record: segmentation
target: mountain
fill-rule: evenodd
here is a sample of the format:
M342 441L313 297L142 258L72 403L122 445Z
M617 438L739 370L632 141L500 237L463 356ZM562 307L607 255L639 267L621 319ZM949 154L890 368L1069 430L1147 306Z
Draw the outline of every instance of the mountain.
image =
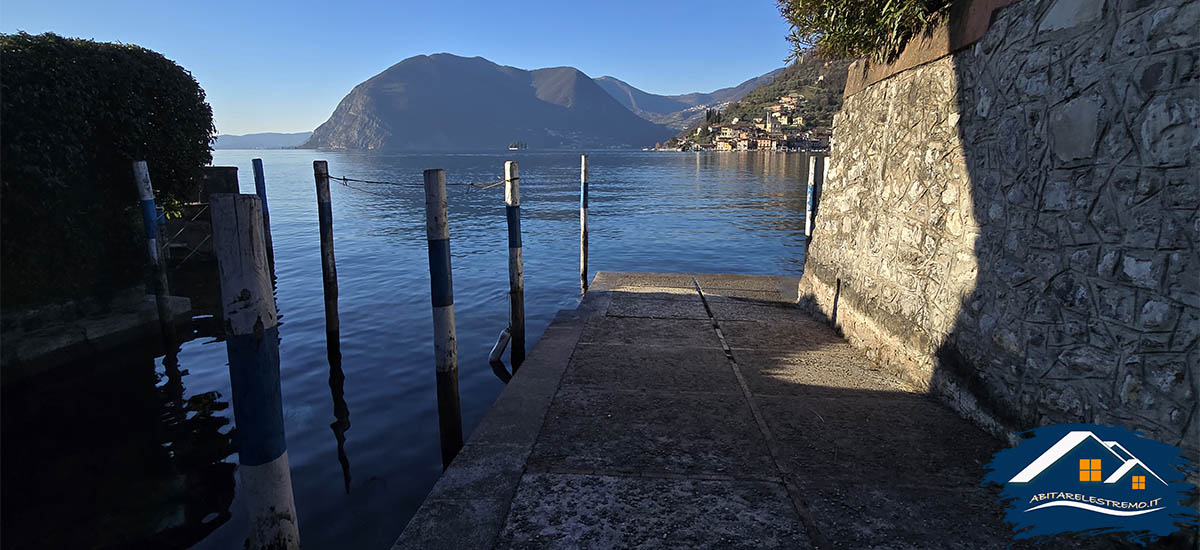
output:
M274 149L293 148L305 142L311 136L312 132L301 132L297 133L260 133L240 135L224 134L218 135L213 145L213 149Z
M407 58L355 87L339 104L329 119L317 128L302 148L395 150L500 149L517 140L536 148L581 147L642 147L666 139L675 133L673 129L642 119L616 101L587 75L571 67L544 68L530 71L496 64L481 57L466 58L444 53Z
M737 101L760 86L769 83L786 69L781 68L748 80L736 86L724 88L708 93L693 93L669 96L650 94L614 77L602 76L594 79L597 84L628 109L644 119L679 130L688 128L703 118L706 109L718 108L730 102Z

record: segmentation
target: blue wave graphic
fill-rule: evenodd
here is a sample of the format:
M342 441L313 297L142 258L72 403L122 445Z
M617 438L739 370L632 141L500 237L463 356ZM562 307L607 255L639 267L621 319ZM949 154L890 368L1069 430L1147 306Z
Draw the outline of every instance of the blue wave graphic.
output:
M1059 500L1046 503L1024 510L1027 512L1052 507L1059 507L1063 506L1077 508L1108 515L1125 517L1142 515L1156 511L1166 509L1162 507L1144 510L1130 511L1115 510L1080 502Z

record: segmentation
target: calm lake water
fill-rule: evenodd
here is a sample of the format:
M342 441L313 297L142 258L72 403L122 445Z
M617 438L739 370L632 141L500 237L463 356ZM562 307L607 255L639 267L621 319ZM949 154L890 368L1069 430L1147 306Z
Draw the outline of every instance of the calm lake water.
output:
M444 167L448 183L498 180L506 159L520 162L528 337L530 350L558 310L578 305L579 153L530 151L450 154L369 154L302 151L215 151L214 165L238 166L242 192L254 193L251 158L264 159L276 260L283 400L293 483L303 545L307 548L389 548L441 472L435 402L432 330L421 170ZM236 457L229 442L232 414L225 345L210 336L183 343L178 357L180 377L150 345L121 350L5 391L5 546L241 548L248 528L236 486ZM599 152L590 153L590 266L592 270L799 274L803 266L806 156L798 153L687 153ZM502 187L486 190L451 186L448 195L464 434L470 434L503 386L488 367L487 354L507 322L507 243ZM327 159L331 175L412 183L406 186L332 185L332 203L339 286L344 383L332 380L326 356L317 216L312 160Z

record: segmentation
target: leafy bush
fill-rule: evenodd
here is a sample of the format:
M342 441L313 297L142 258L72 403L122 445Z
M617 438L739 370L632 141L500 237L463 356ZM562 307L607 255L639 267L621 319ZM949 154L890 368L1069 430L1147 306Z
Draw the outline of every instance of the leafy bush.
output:
M173 211L201 179L203 166L211 162L211 142L216 132L204 93L190 73L158 53L136 46L65 38L52 34L0 35L0 159L0 230L3 282L0 288L0 305L7 307L109 293L142 282L145 271L145 240L140 224L137 192L132 173L132 160L147 160L159 204Z
M799 53L814 48L822 56L850 58L868 57L875 61L886 62L894 60L911 38L934 28L947 13L953 0L887 0L880 2L872 0L778 0L779 11L792 26L788 40L793 44L794 52Z

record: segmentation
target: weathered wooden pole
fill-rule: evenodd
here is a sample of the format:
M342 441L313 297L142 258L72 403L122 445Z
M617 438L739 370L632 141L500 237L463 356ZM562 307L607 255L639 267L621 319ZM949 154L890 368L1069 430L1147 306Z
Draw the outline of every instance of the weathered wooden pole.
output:
M325 320L327 340L327 352L332 362L335 355L340 364L340 324L338 310L338 285L334 250L332 213L327 162L319 160L313 162L317 200L323 282Z
M514 374L525 359L525 319L522 247L520 220L519 177L518 163L514 161L505 161L505 197L508 239L509 260L508 265L510 289L510 322L511 344L510 359Z
M285 438L280 380L277 315L263 237L261 204L257 196L221 193L210 196L214 250L217 257L236 428L234 434L239 456L242 495L247 505L250 521L249 548L299 548L299 536Z
M330 366L329 383L334 404L335 422L330 426L335 435L339 461L342 465L345 490L349 495L351 481L349 461L345 451L345 433L350 427L348 407L344 399L344 376L340 346L340 320L338 310L338 286L333 235L333 221L327 161L313 161L316 190L323 280L324 306L326 325L327 358ZM261 161L256 160L256 183ZM261 189L261 196L265 196L265 189Z
M263 217L265 245L269 263L269 267L272 278L275 279L275 261L273 249L273 241L270 223L270 218L263 163L261 158L254 158L252 163L255 181L256 194L261 201Z
M824 180L825 168L825 159L823 155L810 153L809 160L808 181L807 185L808 193L806 204L805 234L810 240L815 227L817 212Z
M146 161L136 161L132 164L141 205L143 220L148 241L148 254L154 274L153 289L160 326L161 334L168 352L174 349L176 341L173 319L169 304L169 290L165 259L161 257L161 244L158 237L157 207L154 198L153 189Z
M463 444L461 413L458 383L457 347L453 301L453 291L445 178L443 169L424 170L426 222L433 316L437 398L443 467L447 468Z
M588 203L588 156L585 154L581 156L581 180L580 203L580 271L581 293L586 293L588 286L588 229L587 225Z

